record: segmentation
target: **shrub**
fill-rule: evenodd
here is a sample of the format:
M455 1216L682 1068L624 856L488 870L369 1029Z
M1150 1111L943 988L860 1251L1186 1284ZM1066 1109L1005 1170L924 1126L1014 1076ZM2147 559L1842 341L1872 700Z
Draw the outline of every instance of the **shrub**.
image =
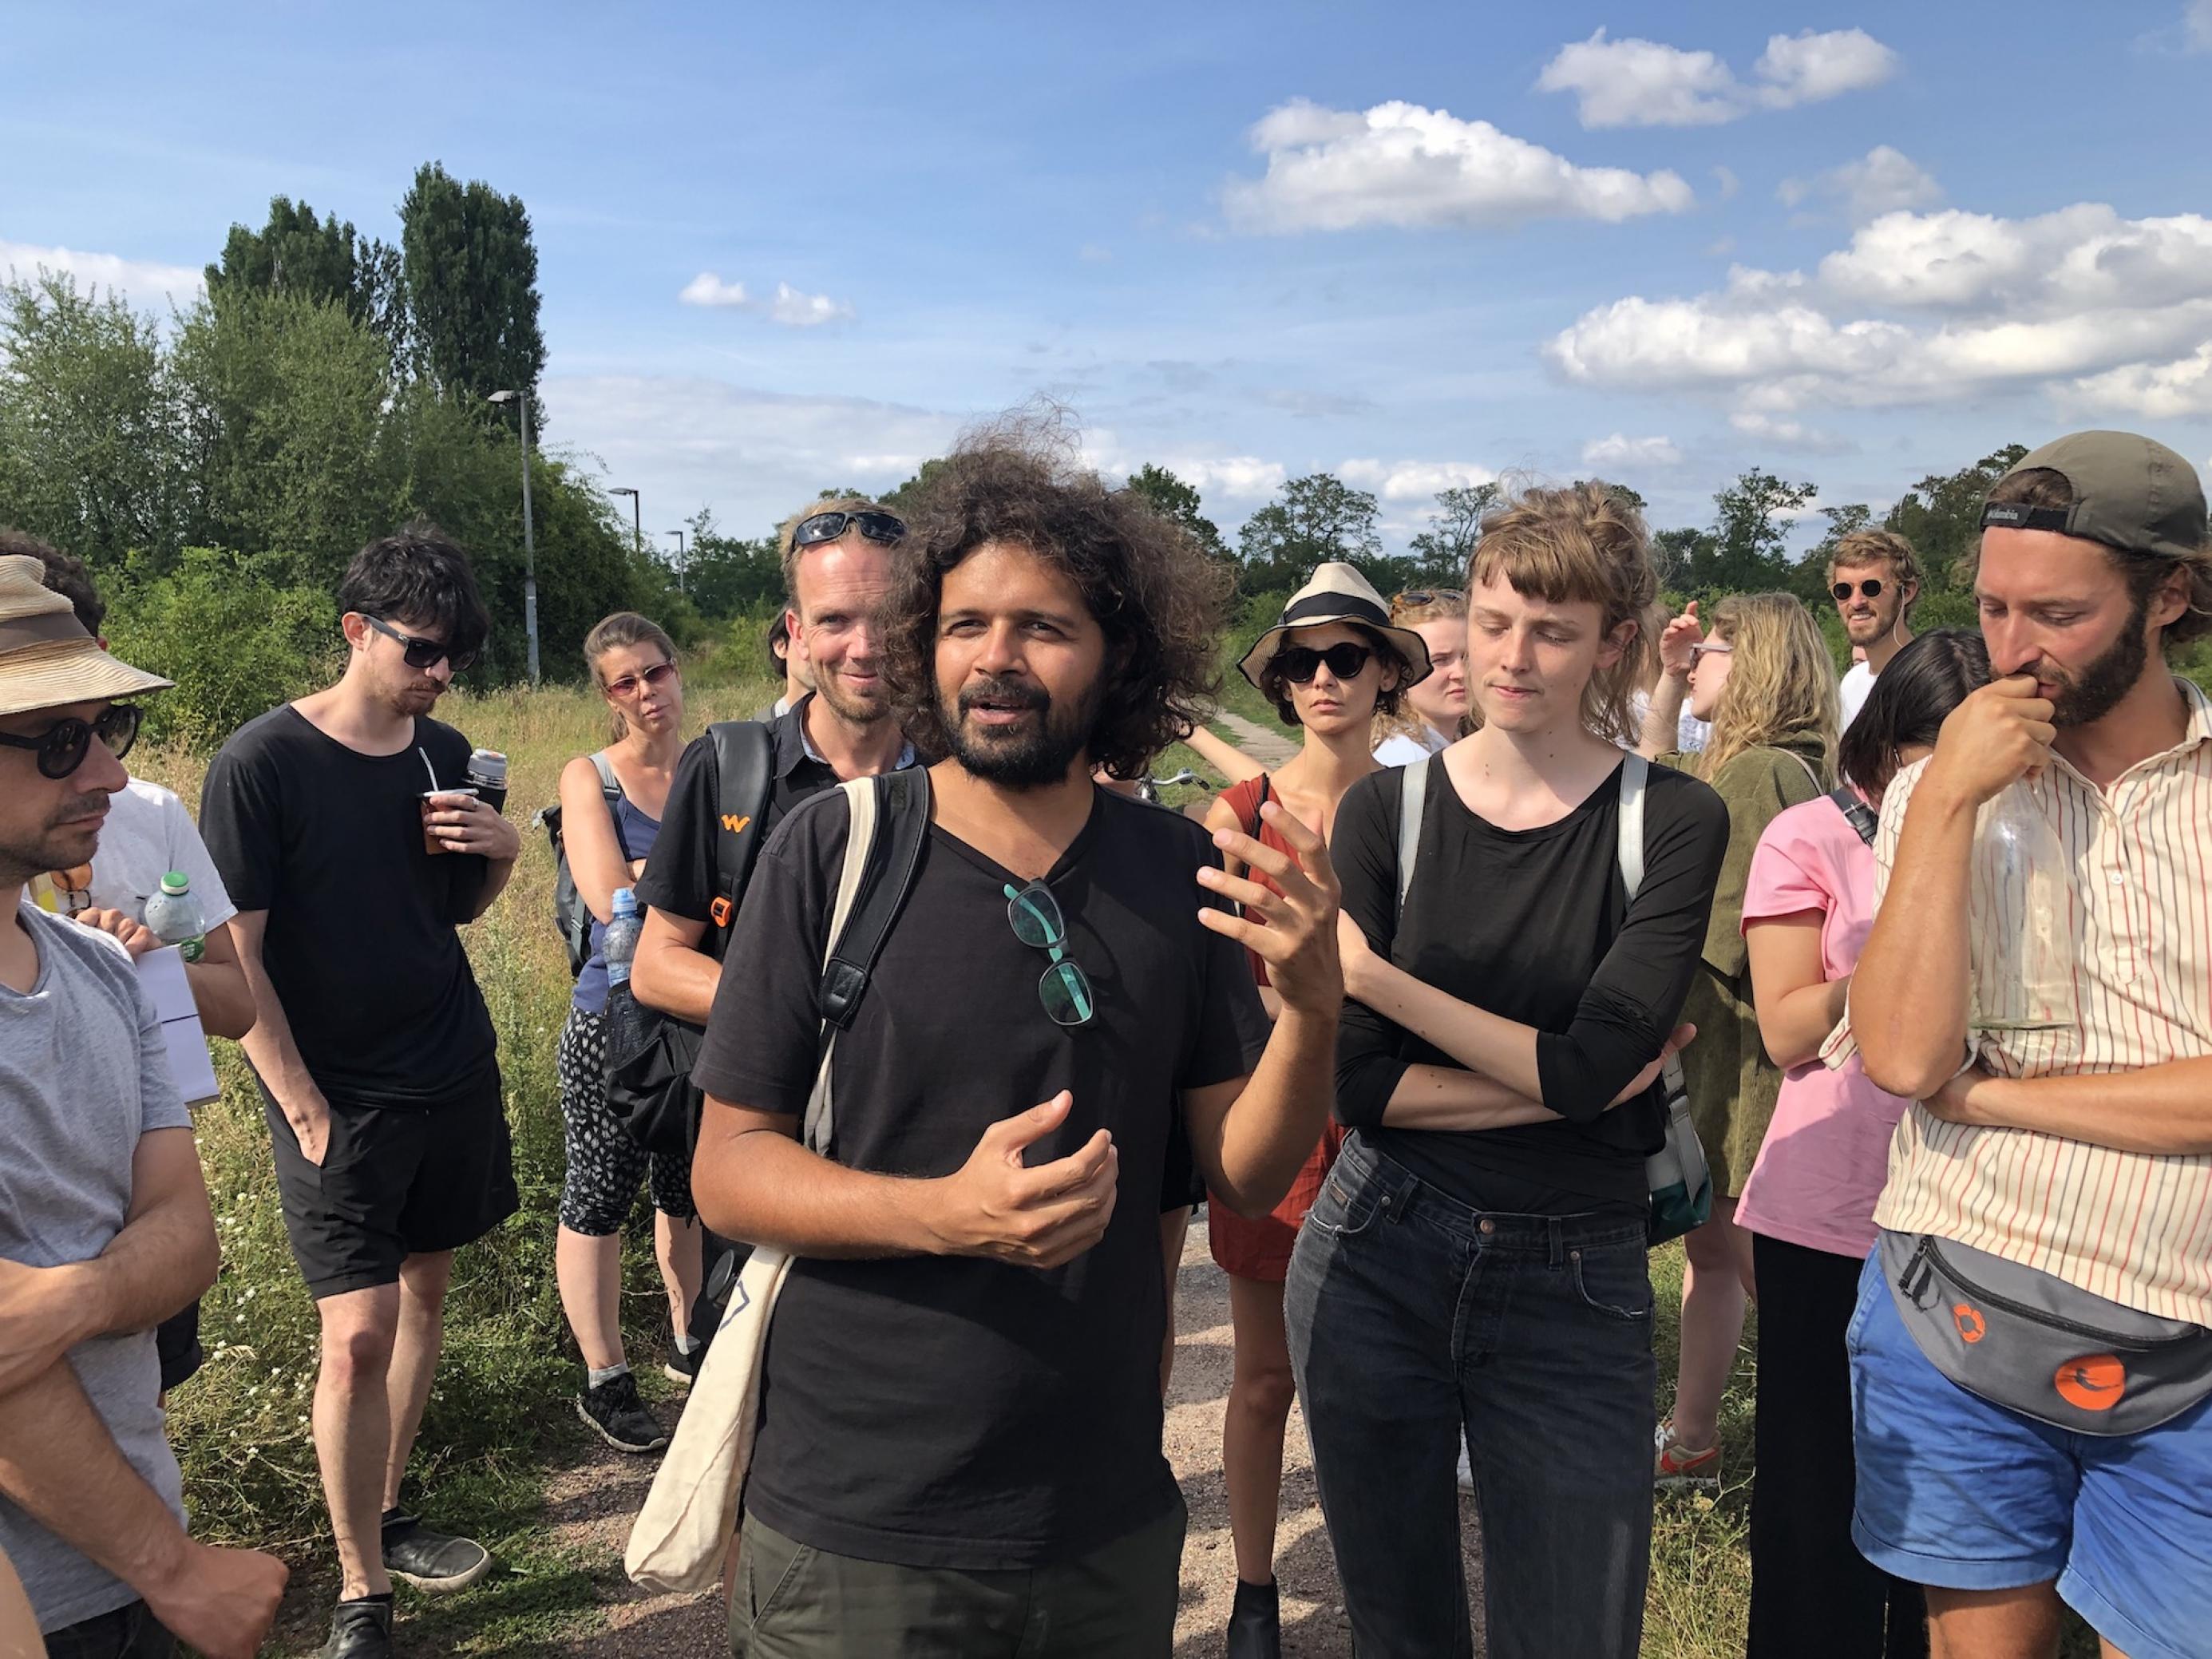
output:
M318 589L288 585L288 562L278 555L242 555L221 549L188 548L169 572L129 580L116 595L106 625L113 650L122 659L176 681L176 689L146 700L146 737L211 750L247 720L325 682L336 674L337 612L331 596Z

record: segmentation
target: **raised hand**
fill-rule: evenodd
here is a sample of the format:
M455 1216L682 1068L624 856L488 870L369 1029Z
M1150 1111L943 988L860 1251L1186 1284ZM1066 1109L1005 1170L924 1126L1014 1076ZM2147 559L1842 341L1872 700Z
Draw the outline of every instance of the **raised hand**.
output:
M1687 677L1694 662L1693 647L1704 639L1706 629L1697 616L1698 600L1689 600L1683 612L1670 620L1662 632L1656 643L1662 670L1670 676L1680 678Z
M1207 866L1197 872L1199 884L1239 905L1241 916L1206 906L1199 912L1202 925L1243 943L1267 964L1270 982L1286 1009L1335 1018L1345 994L1338 940L1339 884L1321 836L1272 799L1261 806L1261 816L1294 850L1288 854L1237 830L1218 831L1214 844L1253 875L1264 875L1273 887Z
M951 1254L979 1256L1017 1266L1050 1269L1064 1264L1099 1243L1111 1218L1118 1191L1118 1150L1103 1128L1069 1157L1031 1167L1023 1161L1025 1150L1064 1124L1073 1106L1073 1096L1065 1090L1046 1103L989 1126L961 1170L943 1181L929 1224Z
M1926 777L1974 805L1990 799L2021 777L2038 775L2048 761L2056 733L2053 703L2039 696L2033 676L2019 673L1980 687L1963 700L1943 721Z

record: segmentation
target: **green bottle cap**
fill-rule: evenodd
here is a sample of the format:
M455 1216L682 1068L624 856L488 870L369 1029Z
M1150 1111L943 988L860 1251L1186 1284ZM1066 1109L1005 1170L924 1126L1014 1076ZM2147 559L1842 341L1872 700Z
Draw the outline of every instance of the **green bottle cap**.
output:
M166 895L173 896L184 895L189 891L189 876L185 872L172 871L164 874L161 882L161 891Z

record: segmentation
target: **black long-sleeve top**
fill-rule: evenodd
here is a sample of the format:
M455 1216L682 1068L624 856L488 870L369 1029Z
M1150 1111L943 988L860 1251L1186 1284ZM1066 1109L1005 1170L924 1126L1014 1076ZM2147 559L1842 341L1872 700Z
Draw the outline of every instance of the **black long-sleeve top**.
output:
M1729 836L1727 810L1711 788L1685 774L1653 765L1644 799L1645 874L1631 904L1618 867L1619 774L1612 775L1560 821L1532 830L1502 830L1473 814L1432 762L1414 874L1401 921L1395 917L1397 836L1404 772L1395 768L1359 781L1344 799L1331 846L1347 913L1363 929L1375 951L1425 982L1496 1015L1534 1027L1543 1103L1566 1121L1479 1131L1414 1130L1385 1126L1382 1114L1408 1065L1460 1066L1447 1054L1357 1002L1346 1002L1337 1053L1338 1115L1376 1149L1467 1205L1497 1210L1554 1214L1648 1200L1643 1160L1662 1143L1661 1091L1607 1111L1607 1105L1658 1053L1678 1016L1695 973Z

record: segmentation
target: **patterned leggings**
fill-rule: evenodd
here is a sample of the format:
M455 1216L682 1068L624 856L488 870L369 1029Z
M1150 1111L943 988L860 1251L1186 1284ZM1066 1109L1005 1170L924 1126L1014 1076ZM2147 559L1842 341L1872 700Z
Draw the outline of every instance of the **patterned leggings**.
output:
M603 1018L572 1007L560 1037L556 1060L566 1133L567 1170L559 1207L559 1223L575 1234L602 1237L618 1231L629 1216L649 1164L651 1194L655 1209L678 1221L696 1218L690 1191L690 1158L648 1152L636 1145L608 1109L605 1064L605 1045Z

